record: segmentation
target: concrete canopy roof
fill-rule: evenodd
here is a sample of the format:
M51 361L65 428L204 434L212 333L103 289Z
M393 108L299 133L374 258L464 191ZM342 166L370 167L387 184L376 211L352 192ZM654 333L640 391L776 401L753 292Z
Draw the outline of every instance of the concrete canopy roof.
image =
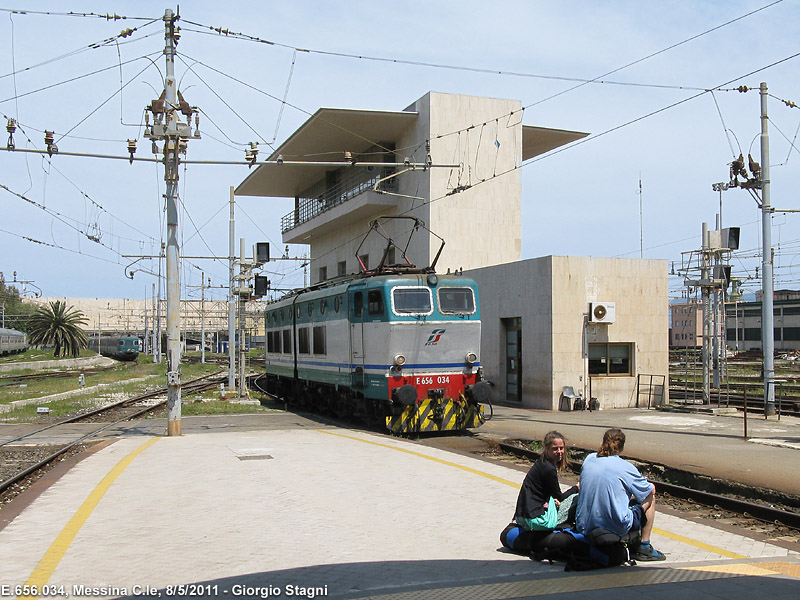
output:
M343 152L348 151L355 155L364 152L376 144L394 142L409 128L414 125L419 114L411 111L382 111L321 108L313 115L267 158L273 162L280 156L287 161L314 161L337 162L344 160ZM271 164L260 164L235 190L235 195L292 198L298 195L314 183L325 177L325 172L331 170L330 166L310 164L306 166ZM589 135L585 133L523 125L523 161Z
M268 160L273 161L282 156L285 160L302 161L322 161L333 162L344 161L343 151L348 151L355 155L363 152L377 144L395 141L400 138L403 132L413 125L418 117L418 113L409 111L380 111L321 108L269 156ZM325 176L325 172L331 170L330 166L311 165L307 166L264 164L257 167L234 191L238 196L294 197Z
M525 161L550 151L557 148L588 136L590 134L580 132L523 125L522 132L522 143L523 147L522 158Z

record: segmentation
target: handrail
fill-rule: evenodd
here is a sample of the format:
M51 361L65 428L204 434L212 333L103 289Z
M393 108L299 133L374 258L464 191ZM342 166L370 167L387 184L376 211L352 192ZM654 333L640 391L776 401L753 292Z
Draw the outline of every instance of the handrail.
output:
M281 232L284 233L345 202L362 194L367 191L372 191L377 184L380 191L392 190L397 188L397 181L392 179L380 182L387 174L366 168L357 170L346 178L331 187L326 186L325 181L321 181L307 190L299 199L298 205L293 211L282 217L281 222Z

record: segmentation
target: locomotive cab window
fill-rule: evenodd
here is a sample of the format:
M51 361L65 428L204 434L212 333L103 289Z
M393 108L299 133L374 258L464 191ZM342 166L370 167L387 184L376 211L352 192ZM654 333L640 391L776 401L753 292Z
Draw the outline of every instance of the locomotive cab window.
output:
M399 315L430 315L432 312L432 295L430 289L426 287L397 287L392 290L392 307L394 312Z
M437 292L440 311L445 314L475 314L475 302L473 290L467 287L446 287L444 288L439 288Z
M362 314L363 308L363 296L362 292L357 292L354 294L353 305L354 317L360 318Z
M384 312L384 307L383 296L380 290L370 290L368 293L368 314L371 316L381 316Z

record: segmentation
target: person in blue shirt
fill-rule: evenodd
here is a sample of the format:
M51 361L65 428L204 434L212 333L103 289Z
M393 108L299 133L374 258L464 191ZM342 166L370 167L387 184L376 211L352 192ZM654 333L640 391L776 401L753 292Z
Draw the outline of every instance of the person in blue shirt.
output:
M625 434L619 429L613 428L605 431L601 448L597 453L590 454L584 461L581 471L576 523L577 530L585 535L597 528L601 528L622 537L632 530L641 530L641 544L633 559L645 561L665 561L665 555L651 546L650 539L656 511L655 487L645 479L634 465L618 456L624 450Z

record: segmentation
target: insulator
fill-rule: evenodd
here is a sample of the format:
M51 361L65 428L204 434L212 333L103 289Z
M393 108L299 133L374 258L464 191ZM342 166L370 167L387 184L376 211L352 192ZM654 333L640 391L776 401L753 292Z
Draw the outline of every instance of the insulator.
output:
M246 154L246 160L249 162L250 166L254 165L256 161L259 150L258 149L258 144L253 142L249 142L249 148L245 150Z
M45 130L45 143L47 151L50 156L58 152L58 148L54 141L54 132Z
M15 143L13 137L14 132L15 134L16 128L16 123L13 118L9 118L7 124L7 130L9 134L7 145L7 150L15 150Z
M137 143L135 139L128 139L127 141L128 147L128 151L130 156L129 161L132 164L137 147Z

